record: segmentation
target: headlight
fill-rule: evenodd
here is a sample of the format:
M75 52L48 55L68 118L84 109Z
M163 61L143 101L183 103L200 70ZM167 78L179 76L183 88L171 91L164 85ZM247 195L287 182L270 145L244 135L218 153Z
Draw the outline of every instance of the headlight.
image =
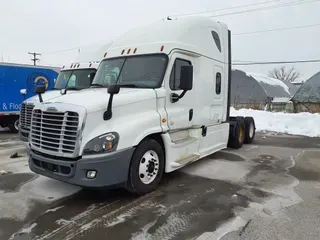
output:
M116 150L119 140L119 134L115 132L111 132L99 136L89 141L85 146L83 154L85 155L90 154L97 154L111 152Z

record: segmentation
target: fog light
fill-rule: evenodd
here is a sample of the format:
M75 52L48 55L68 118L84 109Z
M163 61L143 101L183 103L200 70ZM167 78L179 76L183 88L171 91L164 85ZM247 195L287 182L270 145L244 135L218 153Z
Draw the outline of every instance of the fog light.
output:
M97 171L87 171L86 177L89 179L92 179L96 177Z

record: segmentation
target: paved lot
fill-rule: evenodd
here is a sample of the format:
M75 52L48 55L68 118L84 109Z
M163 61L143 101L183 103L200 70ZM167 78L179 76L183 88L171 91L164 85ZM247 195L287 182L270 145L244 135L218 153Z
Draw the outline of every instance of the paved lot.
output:
M31 173L28 168L24 145L18 140L16 135L0 132L0 239L160 239L223 239L320 239L320 139L294 136L276 135L272 133L259 133L254 143L239 150L227 149L195 163L179 171L166 175L159 189L152 193L142 197L133 196L122 190L104 191L88 191ZM19 158L9 158L11 153L19 153Z

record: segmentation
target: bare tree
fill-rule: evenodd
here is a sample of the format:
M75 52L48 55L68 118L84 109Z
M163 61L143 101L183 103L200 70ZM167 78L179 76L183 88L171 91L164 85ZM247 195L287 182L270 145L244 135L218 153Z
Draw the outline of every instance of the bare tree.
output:
M293 67L287 70L285 66L283 66L279 68L274 68L273 70L269 71L269 72L268 76L274 78L290 82L292 82L301 76L299 72Z

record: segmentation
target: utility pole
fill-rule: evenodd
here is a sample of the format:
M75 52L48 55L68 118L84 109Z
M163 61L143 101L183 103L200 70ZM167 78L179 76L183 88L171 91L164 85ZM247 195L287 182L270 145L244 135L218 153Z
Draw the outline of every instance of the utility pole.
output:
M37 55L42 55L40 53L32 52L28 52L28 54L33 55L33 58L31 59L34 63L34 66L37 64L35 63L41 59L37 58Z

